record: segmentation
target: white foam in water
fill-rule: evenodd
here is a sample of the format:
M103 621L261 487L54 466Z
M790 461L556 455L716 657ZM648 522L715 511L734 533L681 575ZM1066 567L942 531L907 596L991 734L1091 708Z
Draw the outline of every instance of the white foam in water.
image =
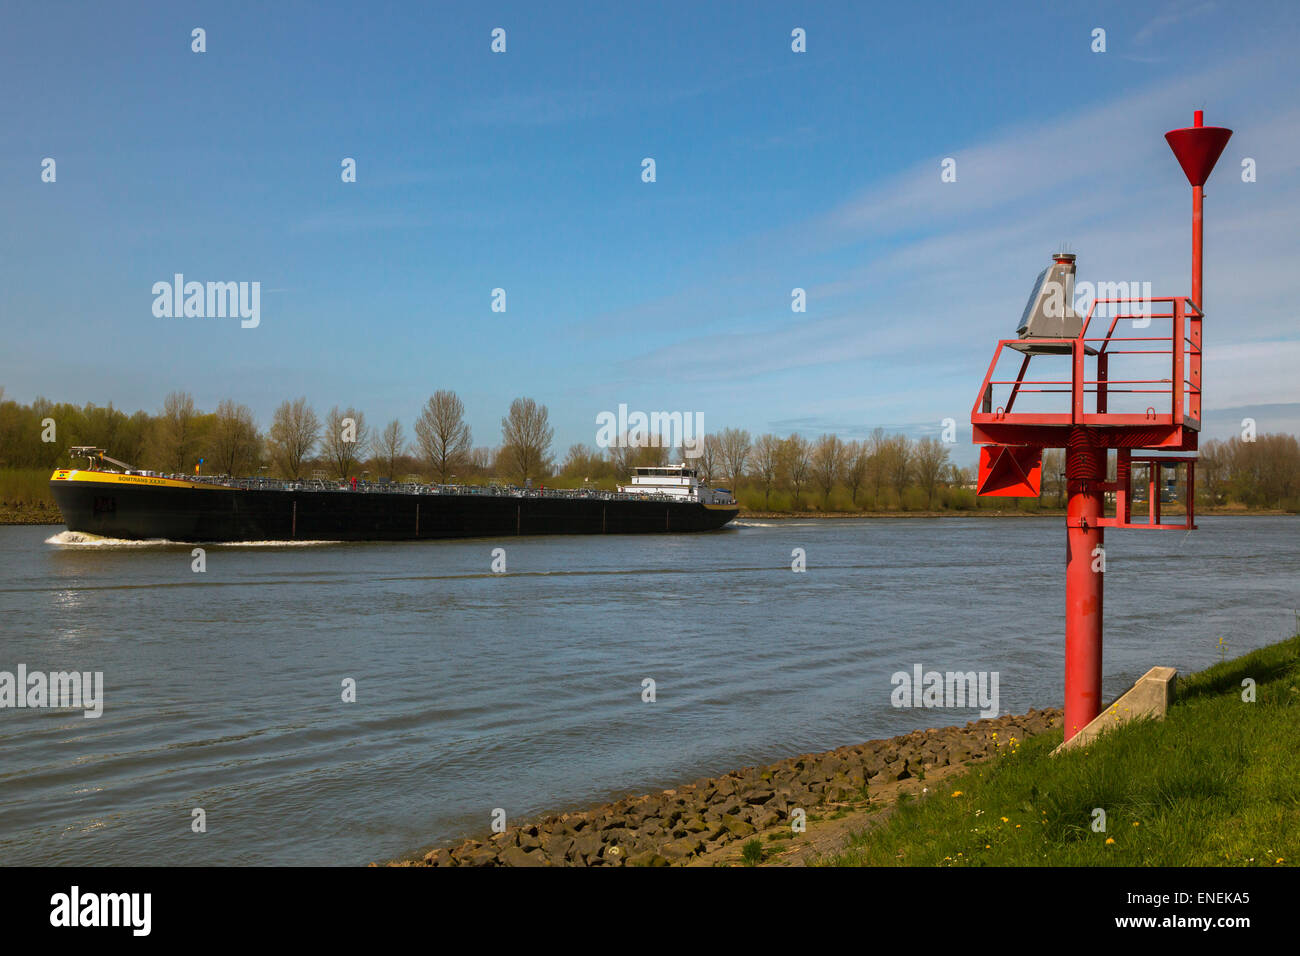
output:
M88 547L150 547L177 544L165 539L154 539L136 540L118 539L71 531L63 531L48 538L45 543L63 546Z
M250 548L265 547L310 547L342 544L346 542L327 540L261 540L259 541L220 542L210 542L205 546L210 547Z
M63 531L48 538L44 543L61 546L87 548L141 548L175 546L188 546L197 542L176 541L168 539L145 539L137 540L112 538L72 531ZM204 543L204 547L299 547L329 545L340 542L326 540L264 540L240 542L212 542Z

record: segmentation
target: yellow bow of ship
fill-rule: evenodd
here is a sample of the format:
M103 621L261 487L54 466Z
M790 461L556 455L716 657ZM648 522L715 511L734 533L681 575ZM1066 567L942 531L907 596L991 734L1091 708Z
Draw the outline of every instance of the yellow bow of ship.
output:
M178 488L203 489L212 490L216 487L211 484L176 479L74 469L56 469L52 475L51 481L90 482L101 484L115 484Z

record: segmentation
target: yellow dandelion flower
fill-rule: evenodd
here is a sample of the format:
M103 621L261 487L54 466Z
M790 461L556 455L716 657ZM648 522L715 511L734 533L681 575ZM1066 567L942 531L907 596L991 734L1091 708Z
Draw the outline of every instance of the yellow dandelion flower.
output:
M963 794L963 792L959 790L953 792L951 796L954 798L961 797Z
M1132 825L1135 827L1141 826L1139 821L1134 821Z
M1108 845L1114 844L1115 842L1114 838L1107 838L1105 842L1107 846Z

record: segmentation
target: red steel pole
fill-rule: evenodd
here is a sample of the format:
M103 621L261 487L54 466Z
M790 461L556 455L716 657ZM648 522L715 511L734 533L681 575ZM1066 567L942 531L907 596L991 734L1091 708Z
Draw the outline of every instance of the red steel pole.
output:
M1202 300L1202 263L1203 241L1203 185L1193 185L1192 260L1192 298L1199 310L1204 311L1204 304ZM1194 114L1194 128L1203 127L1203 111L1197 109Z
M1198 309L1204 312L1204 304L1202 300L1202 262L1203 240L1203 186L1193 186L1192 269L1191 296Z
M1203 186L1193 186L1193 214L1192 237L1193 244L1192 255L1193 264L1192 271L1192 285L1191 296L1198 309L1204 312L1204 304L1202 300L1202 262L1203 240Z
M1104 512L1102 483L1106 480L1107 450L1096 446L1088 428L1077 426L1072 429L1066 453L1066 464L1068 499L1067 514L1066 625L1065 656L1065 718L1064 739L1068 741L1099 714L1101 705L1103 597L1103 552L1104 532L1099 522Z

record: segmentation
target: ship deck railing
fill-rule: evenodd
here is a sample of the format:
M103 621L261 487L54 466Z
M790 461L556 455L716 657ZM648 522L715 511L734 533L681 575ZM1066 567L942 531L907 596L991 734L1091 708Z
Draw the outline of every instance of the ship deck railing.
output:
M700 500L672 494L614 492L601 489L557 489L529 488L506 485L460 485L407 482L357 481L355 488L349 480L319 479L235 478L228 476L191 475L133 471L133 473L237 490L356 494L444 495L525 498L586 499L613 501L634 501L643 500L669 502Z

